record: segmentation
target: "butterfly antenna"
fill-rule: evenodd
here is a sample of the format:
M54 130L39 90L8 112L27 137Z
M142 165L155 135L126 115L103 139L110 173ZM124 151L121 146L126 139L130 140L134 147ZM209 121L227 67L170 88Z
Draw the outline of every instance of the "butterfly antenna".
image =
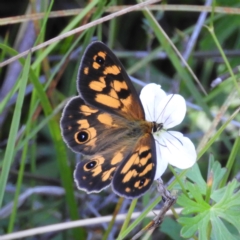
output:
M171 97L161 112L156 120L157 123L158 121L158 119L163 115L166 108L168 104L172 99L174 95L173 93ZM165 121L167 120L166 118Z

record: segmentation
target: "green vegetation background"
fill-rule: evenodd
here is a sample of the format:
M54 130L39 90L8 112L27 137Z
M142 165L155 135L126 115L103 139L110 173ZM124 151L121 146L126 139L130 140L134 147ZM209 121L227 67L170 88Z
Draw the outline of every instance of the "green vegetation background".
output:
M128 212L129 217L133 211L143 212L141 216L130 225L126 217L124 227L121 221L102 223L60 231L45 232L25 239L129 239L152 220L143 218L152 209L159 209L160 198L154 185L148 193L136 201L119 199L109 188L98 194L89 195L76 189L73 179L73 173L76 162L80 160L81 156L70 151L62 140L59 125L62 110L69 97L76 95L76 77L83 50L93 40L100 40L107 44L117 55L130 75L137 79L134 83L138 93L144 84L151 82L160 84L166 92L182 94L188 104L188 112L183 122L177 129L187 135L194 143L198 151L198 163L191 169L183 172L169 167L163 177L165 184L175 176L168 188L177 191L178 201L174 209L184 208L183 215L175 212L171 217L166 217L162 225L147 239L181 239L185 238L204 239L239 239L240 235L240 198L239 191L240 150L239 135L240 117L238 112L240 103L239 73L238 68L240 60L240 10L238 1L217 0L210 3L210 9L204 17L202 8L204 1L164 1L166 8L162 11L158 2L154 11L133 11L77 33L43 48L0 69L0 235L73 220L83 219ZM135 5L137 1L61 1L2 1L0 13L0 62L23 51L68 31L112 13L107 10L114 6ZM170 42L184 55L190 48L190 53L186 61L199 80L198 84L192 73L184 66ZM44 12L43 16L33 22L24 20L27 13ZM212 81L220 76L224 81L214 88L211 87ZM69 11L78 8L83 9L72 16L62 16ZM199 31L191 48L190 41L199 26ZM10 16L21 16L15 23L10 22L15 18L5 19ZM63 9L53 18L51 12ZM120 11L119 7L111 11ZM200 23L200 15L204 21Z

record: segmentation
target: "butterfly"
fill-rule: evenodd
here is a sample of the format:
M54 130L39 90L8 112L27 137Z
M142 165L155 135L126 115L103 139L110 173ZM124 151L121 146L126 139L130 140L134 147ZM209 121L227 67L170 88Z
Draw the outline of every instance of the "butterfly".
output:
M66 105L63 111L60 123L63 138L67 145L75 152L85 154L85 159L77 164L74 174L74 179L79 189L84 190L89 193L98 192L111 185L113 190L117 195L132 199L139 197L145 193L150 187L154 180L156 169L156 148L153 133L162 129L162 123L150 122L145 120L145 115L143 107L139 97L129 77L120 61L108 47L101 42L97 41L90 44L86 49L81 61L77 79L77 88L79 95L71 99Z

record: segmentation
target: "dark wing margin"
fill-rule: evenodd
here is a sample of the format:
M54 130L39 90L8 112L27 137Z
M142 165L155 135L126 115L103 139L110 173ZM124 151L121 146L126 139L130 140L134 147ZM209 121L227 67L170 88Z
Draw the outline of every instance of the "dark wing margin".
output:
M149 189L153 182L155 177L156 167L156 151L155 142L152 134L146 134L141 138L140 138L134 149L127 155L119 166L114 175L112 183L112 187L115 193L121 196L128 198L134 198L139 197L145 193Z
M123 116L129 119L144 119L145 117L143 108L140 99L129 77L120 61L108 47L101 42L92 42L87 48L83 56L78 75L78 79L77 83L79 92L80 94L86 102L93 106L109 113Z

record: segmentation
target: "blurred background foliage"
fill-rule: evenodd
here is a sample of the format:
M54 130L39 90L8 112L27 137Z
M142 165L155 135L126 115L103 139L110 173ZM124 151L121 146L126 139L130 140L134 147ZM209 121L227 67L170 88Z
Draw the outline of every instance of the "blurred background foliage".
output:
M118 56L130 75L139 81L134 82L136 88L139 92L145 83L154 82L160 84L167 93L179 93L186 99L188 106L188 113L182 124L176 128L192 139L197 149L204 136L210 138L222 124L239 106L239 96L236 92L236 86L214 40L206 27L211 25L211 14L202 15L203 11L192 11L191 6L211 5L212 1L190 0L174 1L168 0L161 4L187 6L183 11L176 6L174 10L152 11L155 18L184 57L190 49L189 55L186 59L193 72L195 73L206 93L205 94L190 74L181 73L181 69L186 72L184 65L180 60L174 63L166 49L157 36L161 32L154 28L142 11L131 12L71 36L51 45L52 49L45 47L32 54L31 66L37 80L29 80L18 120L13 119L19 89L21 88L23 62L15 61L0 69L0 172L3 184L6 178L6 187L1 185L3 196L0 214L0 234L32 228L72 220L109 215L112 215L119 199L109 188L97 194L88 194L77 190L72 177L76 162L80 160L81 156L70 151L65 145L60 137L59 120L67 98L76 95L76 77L83 50L93 40L100 40L107 44ZM15 54L2 46L8 46L18 52L22 52L36 45L59 35L66 26L72 25L69 29L76 28L110 13L105 10L110 6L133 5L137 1L100 1L62 0L54 1L50 10L50 1L2 0L0 4L0 41L1 45L0 62ZM240 17L239 1L234 0L215 0L215 7L231 7L239 10L235 15L229 9L224 13L215 13L212 17L215 33L239 84L240 40ZM233 152L234 144L239 135L240 118L239 113L211 146L205 150L198 163L204 179L207 180L209 154L212 153L215 159L224 167L228 164L230 155L234 153L226 182L239 177L240 163L240 156L238 148ZM122 222L115 222L108 235L103 235L108 227L108 223L70 230L46 233L25 239L115 239L121 227ZM181 224L172 218L166 218L161 228L155 231L151 239L181 239L180 234ZM154 185L147 194L138 200L135 210L141 212L156 195L156 188ZM96 7L78 20L76 16L62 16L67 10L85 8L91 4ZM43 11L46 17L33 21L29 20L20 22L26 14L35 14ZM120 208L120 213L127 213L131 201L125 199ZM21 16L17 23L2 23L5 17ZM22 203L13 210L8 204L22 196ZM166 184L172 177L173 173L169 169L162 178ZM214 88L210 86L217 77L222 77L223 82ZM200 29L191 48L191 37L198 27ZM10 128L17 125L17 135L10 135ZM61 11L54 18L47 15L49 11ZM11 158L6 160L7 144L9 148ZM149 221L145 221L134 230L135 233ZM217 118L219 125L213 125ZM207 144L203 142L200 151ZM202 23L197 22L203 17ZM221 106L227 107L224 111Z

